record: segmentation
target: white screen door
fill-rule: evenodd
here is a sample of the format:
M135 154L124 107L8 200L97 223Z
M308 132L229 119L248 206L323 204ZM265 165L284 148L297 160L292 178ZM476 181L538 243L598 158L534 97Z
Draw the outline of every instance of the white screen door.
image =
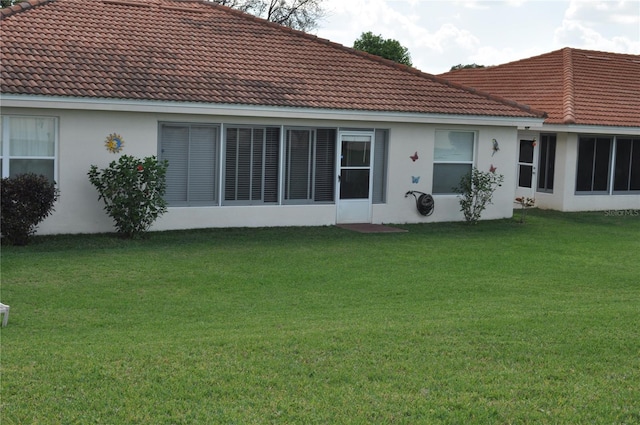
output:
M371 163L374 133L349 132L340 134L340 153L338 170L338 188L337 223L371 223L372 191L372 167Z
M518 172L518 183L516 192L516 196L534 197L536 180L536 161L537 155L536 142L536 138L520 138L519 143Z

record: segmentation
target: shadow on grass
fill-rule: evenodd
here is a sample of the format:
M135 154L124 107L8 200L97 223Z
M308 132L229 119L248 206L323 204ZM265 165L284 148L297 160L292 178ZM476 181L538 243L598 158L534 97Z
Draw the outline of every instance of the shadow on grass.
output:
M303 241L315 241L324 239L341 240L358 240L369 241L373 239L429 237L440 236L456 238L472 238L476 237L520 234L524 236L532 232L542 232L556 224L579 227L588 226L619 228L640 222L640 210L604 211L568 213L534 208L527 211L526 223L520 223L520 209L515 209L513 218L482 221L474 225L463 222L449 222L406 224L387 224L408 230L408 233L372 234L362 234L332 226L300 227L214 228L149 232L141 238L127 239L115 233L51 235L34 236L27 247L2 246L4 252L38 252L72 250L96 250L148 248L155 246L159 248L190 244L218 245L241 244L299 243Z

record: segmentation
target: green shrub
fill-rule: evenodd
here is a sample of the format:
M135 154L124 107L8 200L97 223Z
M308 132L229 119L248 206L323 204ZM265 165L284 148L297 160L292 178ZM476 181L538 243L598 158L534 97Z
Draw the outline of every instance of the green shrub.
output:
M471 172L462 177L458 186L452 190L459 194L460 209L464 214L465 220L470 224L476 224L480 219L482 213L486 208L487 205L492 203L492 196L496 189L501 185L504 180L504 176L491 171L489 172L481 171L474 167Z
M96 165L91 166L88 174L90 182L96 187L99 193L98 199L104 200L106 213L114 220L117 231L124 237L131 238L144 234L158 217L167 211L166 202L163 197L166 187L165 178L168 161L159 162L155 156L139 159L132 156L124 155L117 161L112 161L107 168L99 171Z
M1 194L1 231L5 241L10 244L17 245L26 245L29 241L29 237L34 234L38 224L53 212L53 206L59 196L59 192L54 183L48 180L45 176L30 173L2 179Z

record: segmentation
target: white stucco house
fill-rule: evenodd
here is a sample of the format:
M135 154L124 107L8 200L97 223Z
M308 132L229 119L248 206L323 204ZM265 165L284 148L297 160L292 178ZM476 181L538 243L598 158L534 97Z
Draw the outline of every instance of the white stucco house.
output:
M155 223L153 230L217 227L328 225L343 223L415 223L464 219L452 187L474 166L482 170L494 169L506 178L483 219L511 217L518 178L516 163L522 130L544 128L544 112L469 89L434 76L208 2L184 0L31 0L1 11L0 50L2 57L1 106L1 169L3 178L29 171L44 174L57 183L61 194L53 215L40 224L39 234L109 232L114 227L86 174L92 164L102 168L123 154L144 157L153 155L168 160L167 189L168 212ZM420 215L408 190L432 194L436 205L431 216ZM109 152L104 143L117 135L124 143L118 153Z
M515 62L485 68L456 70L440 75L445 79L526 104L545 111L548 115L542 125L535 125L518 131L517 196L535 197L537 207L567 211L618 210L640 211L640 55L622 54L565 48L553 52Z

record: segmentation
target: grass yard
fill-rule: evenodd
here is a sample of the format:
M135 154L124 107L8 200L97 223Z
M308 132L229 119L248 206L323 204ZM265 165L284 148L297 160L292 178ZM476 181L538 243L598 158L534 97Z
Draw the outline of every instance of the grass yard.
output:
M9 325L1 330L1 424L585 424L640 424L640 217L629 214L582 213L568 214L531 210L524 226L513 220L482 222L476 226L454 223L401 226L409 233L361 234L337 228L227 229L153 233L148 240L125 241L111 235L39 237L28 247L2 247L2 302L11 305Z

